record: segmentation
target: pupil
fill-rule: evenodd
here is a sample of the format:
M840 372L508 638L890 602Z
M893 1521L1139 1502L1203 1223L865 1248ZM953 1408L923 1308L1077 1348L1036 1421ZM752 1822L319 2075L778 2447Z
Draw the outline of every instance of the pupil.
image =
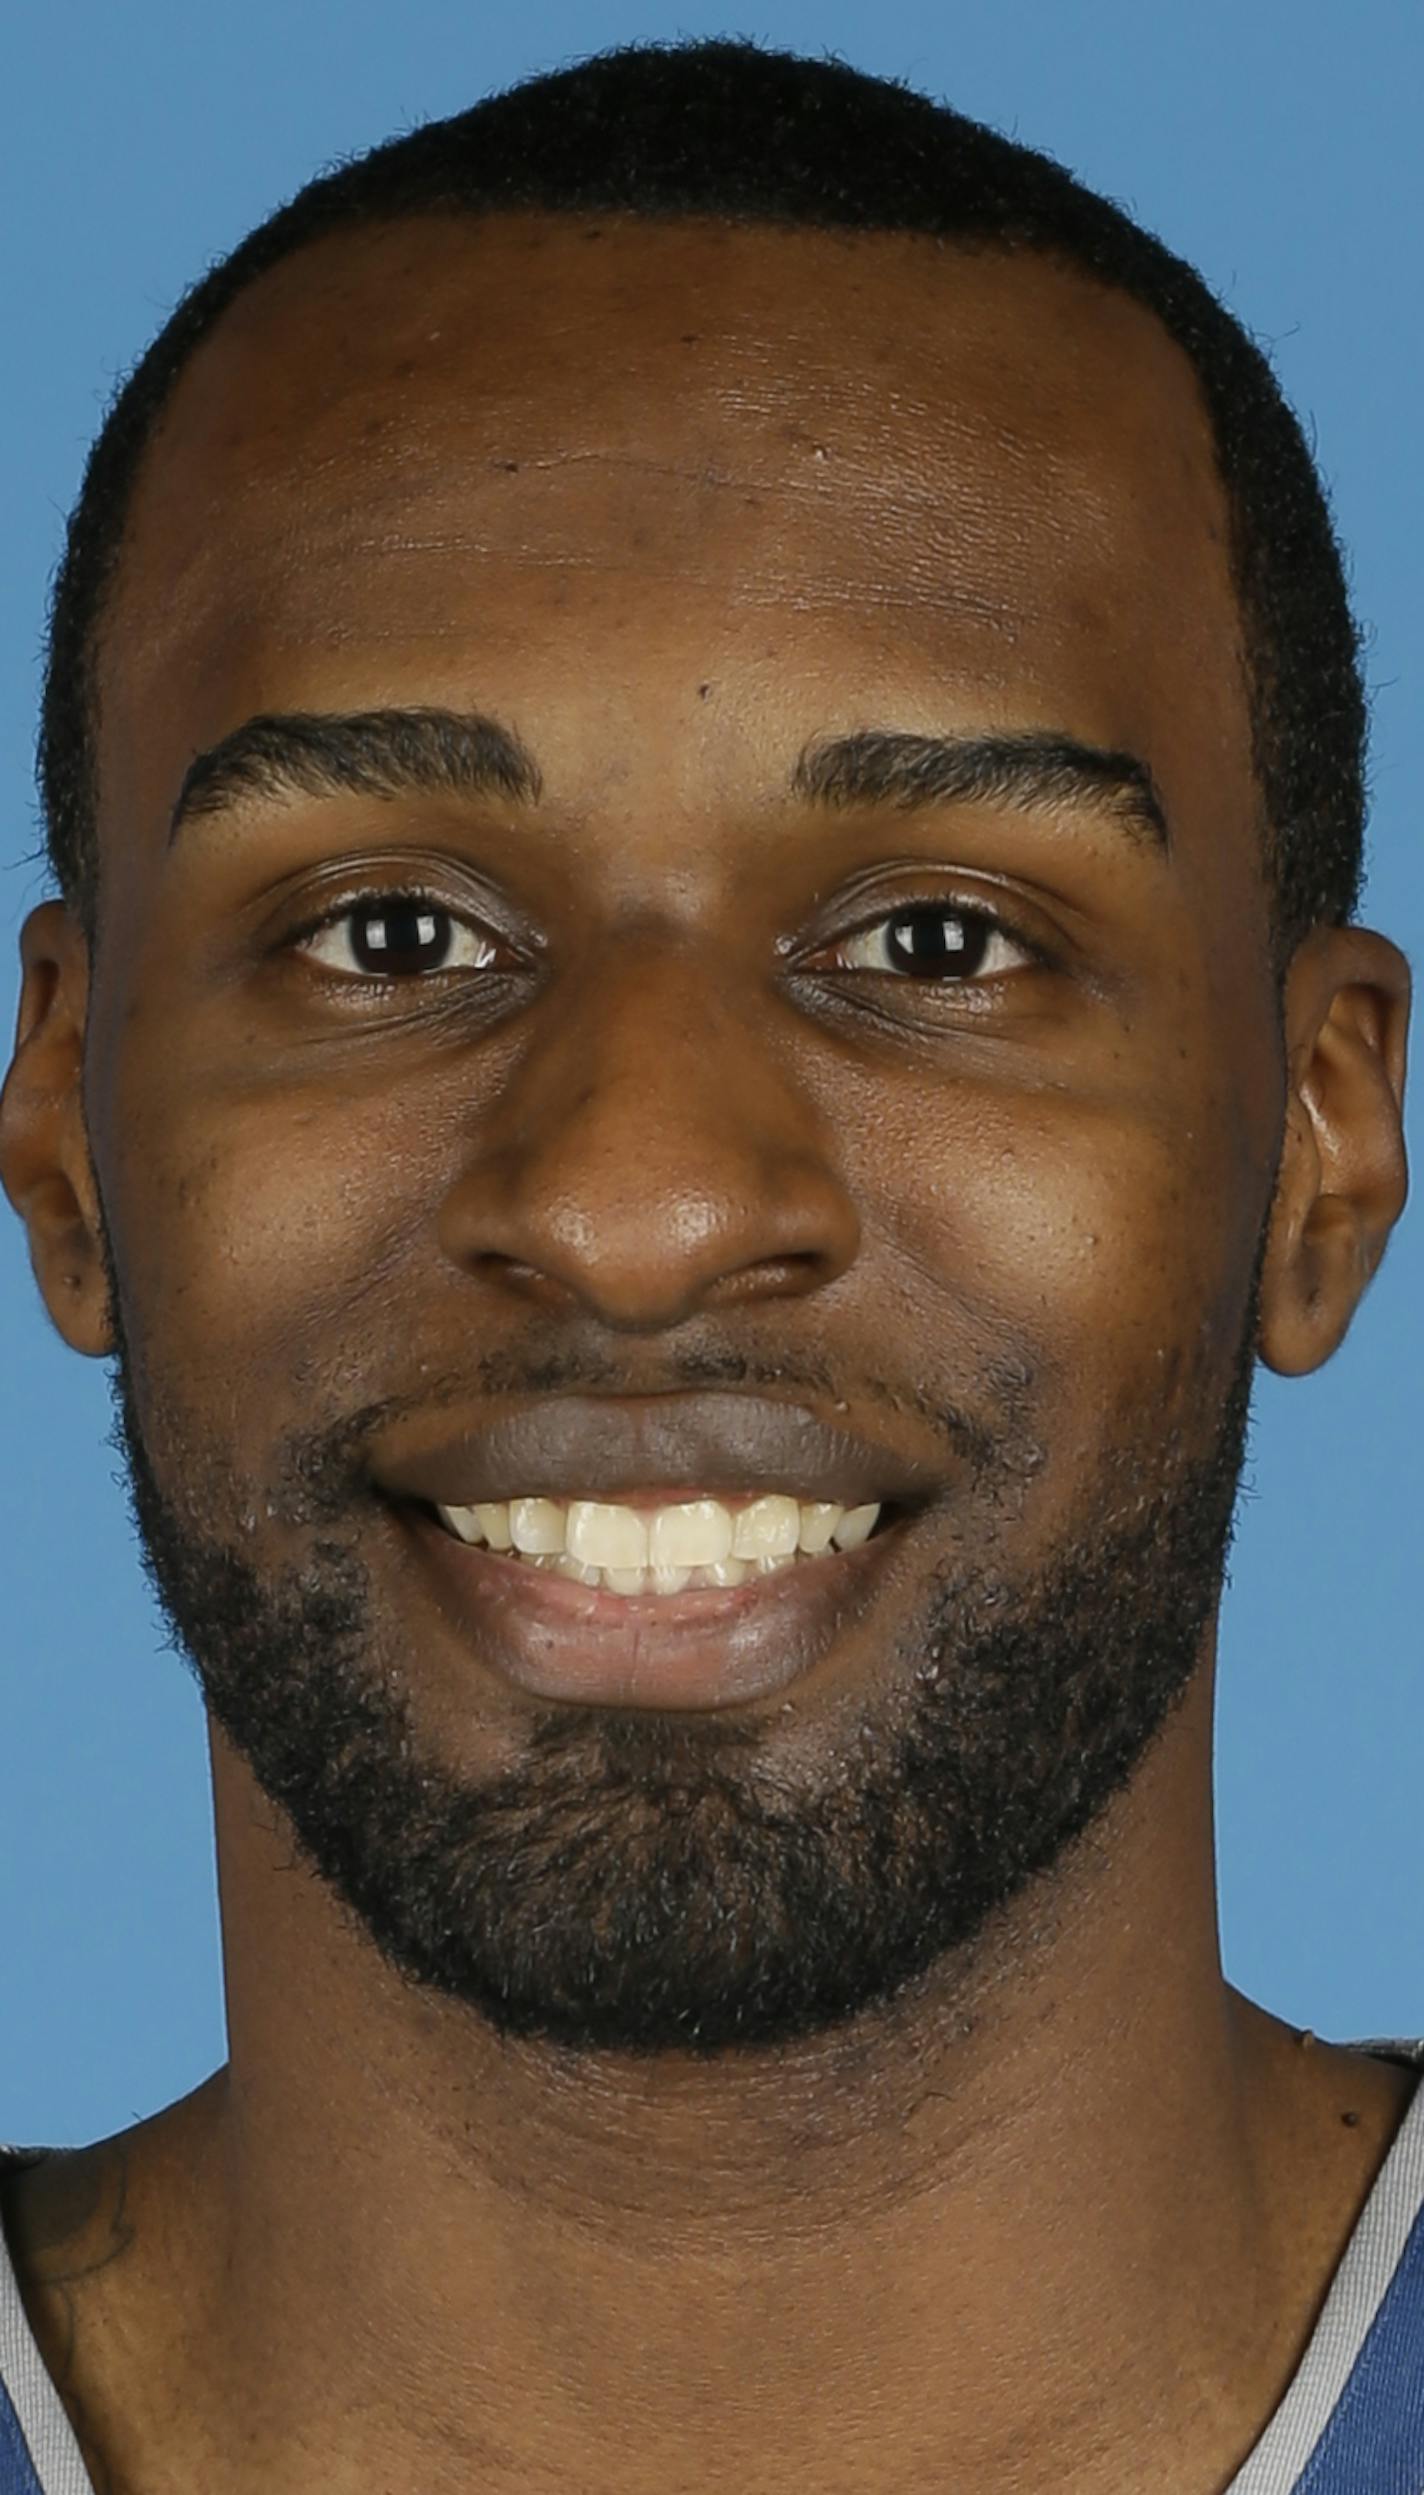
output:
M887 933L892 957L900 967L927 975L970 976L981 966L986 953L990 931L988 925L962 912L943 912L917 906L898 914L890 921Z
M364 905L355 912L352 925L353 950L362 968L392 977L441 967L450 946L450 915L418 899Z

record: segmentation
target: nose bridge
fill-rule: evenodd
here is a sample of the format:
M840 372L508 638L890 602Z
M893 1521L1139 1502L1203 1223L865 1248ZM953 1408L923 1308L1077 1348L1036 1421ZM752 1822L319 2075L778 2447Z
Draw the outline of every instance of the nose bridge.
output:
M610 938L603 956L542 1006L543 1026L521 1059L448 1209L447 1247L465 1261L499 1259L564 1288L613 1325L668 1325L732 1281L782 1292L812 1288L845 1268L855 1255L859 1225L848 1193L828 1154L818 1109L797 1086L776 1043L774 1003L753 988L730 989L714 948L664 928L628 930Z

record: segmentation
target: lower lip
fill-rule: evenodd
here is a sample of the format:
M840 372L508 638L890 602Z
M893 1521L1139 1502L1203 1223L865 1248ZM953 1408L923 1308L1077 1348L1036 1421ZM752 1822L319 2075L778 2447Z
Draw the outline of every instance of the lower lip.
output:
M435 1580L442 1607L477 1651L510 1682L533 1697L566 1702L677 1710L714 1709L772 1697L812 1670L876 1599L902 1544L903 1522L893 1523L851 1552L829 1552L728 1589L696 1588L679 1594L623 1597L458 1541L422 1509L404 1509L401 1515Z

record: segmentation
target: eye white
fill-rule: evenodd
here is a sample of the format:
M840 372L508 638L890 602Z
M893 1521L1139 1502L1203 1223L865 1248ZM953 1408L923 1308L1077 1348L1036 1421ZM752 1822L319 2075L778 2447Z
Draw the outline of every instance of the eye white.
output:
M870 927L840 941L836 947L838 964L894 977L911 984L962 984L991 979L1031 962L1029 949L1010 935L988 912L939 904L910 903L889 912ZM929 921L956 931L958 942L946 944L942 963L919 966L896 957L889 947L886 931L893 926Z
M438 972L486 968L496 960L497 948L488 935L460 920L450 908L419 895L394 895L353 902L300 942L300 951L325 969L356 980L386 976L408 982ZM423 949L433 957L422 963L417 957Z

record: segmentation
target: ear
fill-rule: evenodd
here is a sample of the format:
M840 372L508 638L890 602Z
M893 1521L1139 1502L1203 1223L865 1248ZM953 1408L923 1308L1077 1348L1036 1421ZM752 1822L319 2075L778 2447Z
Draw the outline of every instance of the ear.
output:
M27 1229L32 1267L49 1315L65 1342L78 1351L99 1358L114 1350L102 1246L99 1197L89 1151L82 1096L84 1031L88 999L88 949L76 920L64 902L42 904L26 921L20 938L23 973L14 1056L0 1098L0 1182Z
M1258 1350L1265 1364L1282 1375L1303 1374L1318 1368L1339 1347L1407 1198L1407 1168L1402 1113L1411 984L1408 963L1395 945L1372 931L1351 927L1318 929L1298 948L1287 977L1283 1008L1288 1074L1286 1128L1263 1270Z

